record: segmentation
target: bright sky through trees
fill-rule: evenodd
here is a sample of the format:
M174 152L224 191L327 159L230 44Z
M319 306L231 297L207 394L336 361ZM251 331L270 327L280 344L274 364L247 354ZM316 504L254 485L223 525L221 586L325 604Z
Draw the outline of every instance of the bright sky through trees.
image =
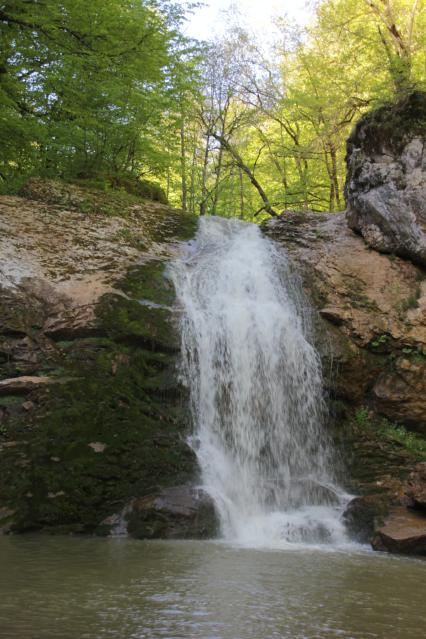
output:
M306 23L313 12L309 7L313 3L308 0L234 0L205 0L204 7L196 10L187 25L185 31L189 36L205 40L210 39L217 33L221 33L227 27L226 10L235 5L243 17L247 27L251 30L269 36L273 27L273 21L276 16L286 16L302 24Z

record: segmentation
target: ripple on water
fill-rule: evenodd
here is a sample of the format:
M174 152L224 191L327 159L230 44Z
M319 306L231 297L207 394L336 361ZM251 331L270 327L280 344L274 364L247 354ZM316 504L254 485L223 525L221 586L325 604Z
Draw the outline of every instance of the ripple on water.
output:
M285 550L234 547L222 542L145 542L117 540L29 537L0 538L0 639L172 639L329 639L335 637L347 639L423 639L426 586L426 563L420 560L382 555L360 548L302 547Z

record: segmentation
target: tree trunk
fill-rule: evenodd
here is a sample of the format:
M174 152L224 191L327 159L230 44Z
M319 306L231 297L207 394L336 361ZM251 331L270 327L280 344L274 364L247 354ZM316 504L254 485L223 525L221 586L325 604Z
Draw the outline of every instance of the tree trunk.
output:
M239 173L240 193L240 219L243 220L244 218L244 187L243 172L241 168L239 166Z
M274 210L263 188L256 178L253 172L245 163L237 151L228 141L224 136L213 132L212 135L232 157L237 165L248 177L251 183L256 189L263 202L263 206L261 210L265 210L270 216L277 216L277 214Z
M216 175L214 189L212 208L212 214L216 216L216 211L218 202L219 194L219 187L221 176L222 171L223 149L222 145L220 145L218 160L216 171Z
M181 198L182 210L187 213L187 188L186 165L186 150L185 131L185 127L184 120L182 117L180 133L181 161Z
M195 214L195 181L196 167L197 151L197 147L194 139L193 144L192 164L191 168L190 189L190 210L191 214Z
M211 134L207 134L206 139L206 144L205 148L203 165L202 174L201 195L201 199L199 207L200 209L200 215L206 215L207 199L207 172L209 155L210 135Z
M340 195L340 191L338 177L337 158L336 149L334 143L330 143L330 153L332 164L332 171L331 178L333 186L335 202L336 204L336 210L340 210L341 202Z

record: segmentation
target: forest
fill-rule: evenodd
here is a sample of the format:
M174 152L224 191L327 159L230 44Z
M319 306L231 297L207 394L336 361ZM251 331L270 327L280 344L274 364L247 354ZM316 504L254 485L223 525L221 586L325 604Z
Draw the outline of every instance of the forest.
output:
M267 50L245 26L237 10L229 15L227 32L208 44L185 37L183 28L191 6L163 0L19 0L0 2L1 37L0 82L0 193L16 193L31 175L79 182L107 189L131 184L143 194L144 187L161 188L172 205L195 214L214 214L258 221L286 210L340 211L344 209L345 142L355 122L367 110L423 88L426 65L426 13L424 0L322 0L316 3L314 19L304 28L283 17L276 24L279 35Z

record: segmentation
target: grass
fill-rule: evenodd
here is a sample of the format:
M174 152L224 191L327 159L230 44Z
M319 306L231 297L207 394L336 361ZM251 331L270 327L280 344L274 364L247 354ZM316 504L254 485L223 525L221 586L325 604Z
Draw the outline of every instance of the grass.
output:
M396 310L400 312L405 312L409 310L418 308L418 301L421 296L421 290L420 286L417 286L416 290L414 295L412 295L406 299L403 300L396 305Z
M426 461L426 439L416 433L409 431L402 426L391 422L384 418L380 420L374 419L370 411L367 407L361 407L355 413L354 418L356 423L359 428L365 431L370 431L371 435L379 438L391 444L396 444L410 453L419 461Z
M370 425L370 422L369 411L367 408L363 407L363 408L358 409L355 414L355 420L358 426L363 427Z
M383 420L379 428L378 432L386 438L404 447L408 451L417 457L420 461L426 461L426 439L415 433L406 430L403 426L395 425L387 420Z

